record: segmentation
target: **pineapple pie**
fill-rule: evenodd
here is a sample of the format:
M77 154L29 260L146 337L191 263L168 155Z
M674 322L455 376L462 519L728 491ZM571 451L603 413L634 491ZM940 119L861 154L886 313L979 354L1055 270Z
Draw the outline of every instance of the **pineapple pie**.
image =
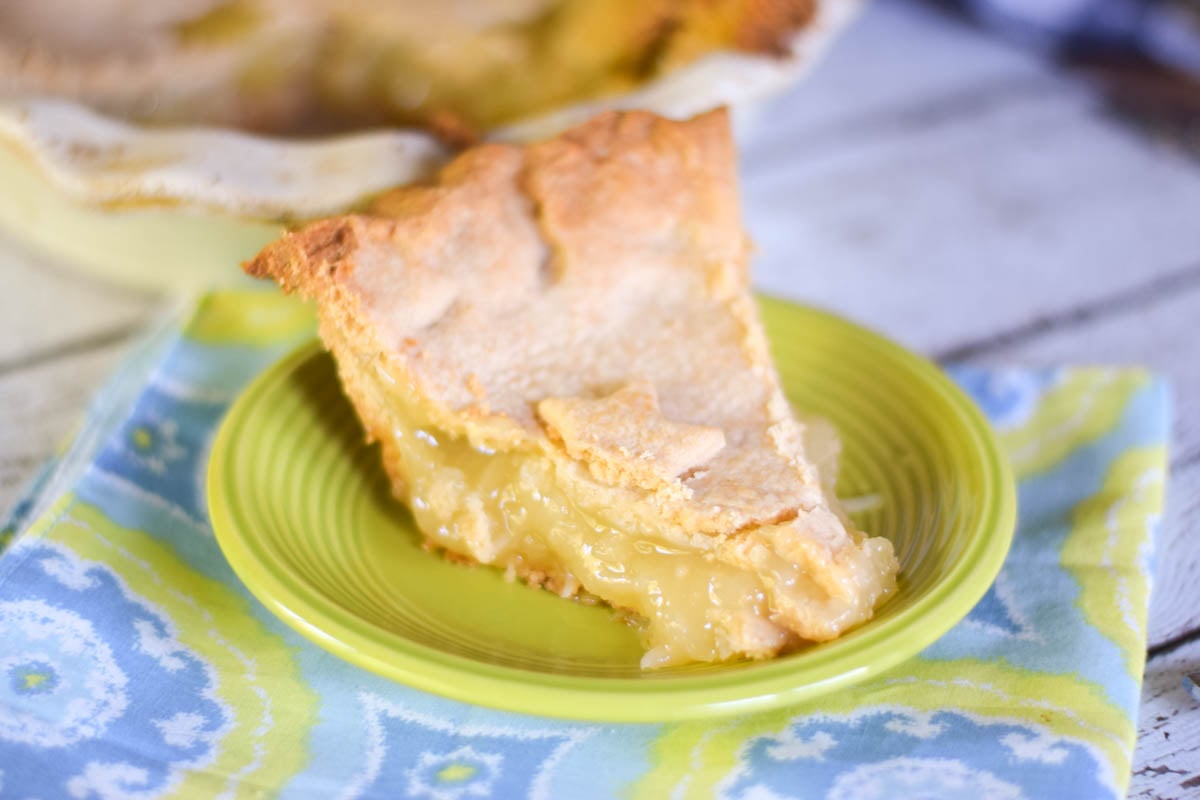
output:
M480 562L564 596L596 599L627 611L644 635L646 668L747 657L769 658L807 642L826 641L865 621L894 589L898 566L891 543L856 530L833 494L835 458L817 457L811 433L786 402L748 286L748 240L740 224L733 147L724 110L677 123L645 112L606 113L556 138L526 147L488 143L463 152L431 185L400 188L380 198L371 213L319 221L270 245L245 268L317 302L321 337L336 359L341 380L371 439L380 442L384 467L430 545L456 558Z

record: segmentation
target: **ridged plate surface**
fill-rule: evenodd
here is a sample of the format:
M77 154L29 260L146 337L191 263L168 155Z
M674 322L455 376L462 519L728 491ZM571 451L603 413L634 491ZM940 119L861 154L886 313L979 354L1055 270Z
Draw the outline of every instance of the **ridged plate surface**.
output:
M214 446L208 477L209 506L218 541L239 577L274 614L321 646L364 668L419 688L468 702L534 714L608 721L662 721L738 713L800 701L860 681L915 654L959 621L985 592L1003 562L1014 528L1015 496L1011 474L983 415L935 366L859 326L822 312L765 298L761 305L779 371L794 407L832 420L845 445L838 492L844 497L878 495L878 506L854 516L863 529L892 539L901 562L900 589L871 621L841 638L770 662L700 666L643 673L637 666L641 651L637 636L605 607L582 605L505 581L497 569L458 566L424 551L407 511L390 498L376 448L366 446L354 412L341 393L332 360L314 341L260 375L229 411Z

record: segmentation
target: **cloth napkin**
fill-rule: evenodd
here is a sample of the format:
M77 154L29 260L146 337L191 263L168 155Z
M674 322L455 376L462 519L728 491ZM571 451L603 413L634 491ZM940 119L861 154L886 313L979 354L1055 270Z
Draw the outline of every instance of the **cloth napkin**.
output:
M1144 372L1124 369L993 370L959 366L951 371L993 420L1020 476L1020 524L1000 578L966 619L927 650L878 679L801 705L767 713L684 724L606 725L535 718L466 705L406 688L344 663L294 633L256 602L226 564L207 522L203 486L208 448L225 409L255 374L314 333L309 311L271 292L227 291L208 295L139 344L94 402L79 436L15 510L6 528L0 567L0 798L238 797L589 798L970 798L974 800L1123 797L1129 778L1143 665L1154 531L1163 502L1168 411L1165 385Z

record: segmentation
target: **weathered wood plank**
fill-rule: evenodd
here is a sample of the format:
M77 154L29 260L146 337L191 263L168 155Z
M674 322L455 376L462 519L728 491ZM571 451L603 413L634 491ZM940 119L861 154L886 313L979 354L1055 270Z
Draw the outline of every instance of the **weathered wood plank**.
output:
M1153 648L1200 629L1200 462L1193 462L1185 467L1174 470L1170 480L1167 508L1160 528L1156 551L1155 579L1149 617L1149 643Z
M1150 661L1147 666L1140 711L1138 745L1129 796L1133 800L1184 800L1200 796L1200 704L1183 689L1182 681L1185 674L1200 669L1200 640Z
M785 158L798 143L809 153L812 147L835 145L840 135L866 128L889 127L915 109L925 112L944 109L948 105L970 105L970 98L986 92L1015 90L1048 80L1064 86L1069 81L1038 60L925 3L915 3L908 0L865 0L862 12L800 84L768 105L761 125L752 125L745 140L748 149L771 155L782 148Z
M46 459L72 435L93 392L101 385L127 341L142 327L162 300L102 283L72 272L56 261L24 248L12 239L0 235L0 407L4 414L4 425L0 427L0 514L6 512Z
M1129 301L1110 304L1098 310L1064 318L1047 329L977 347L966 355L973 360L989 363L1021 363L1036 364L1089 363L1127 364L1148 366L1167 376L1172 385L1175 413L1172 460L1175 465L1181 466L1200 459L1200 418L1190 411L1200 407L1200 338L1197 334L1200 317L1200 266L1200 262L1181 280L1164 284L1156 291L1139 294Z
M757 281L765 289L836 309L870 324L921 350L939 351L1029 325L1033 321L1121 295L1153 281L1185 272L1200 263L1200 168L1173 154L1154 150L1100 115L1087 96L1065 92L1013 99L962 117L944 118L881 138L863 137L809 160L801 152L780 163L748 164L744 191L749 225L758 244Z
M1162 373L1171 381L1175 408L1174 431L1171 444L1173 466L1166 513L1161 526L1156 561L1156 581L1150 618L1149 638L1152 647L1200 627L1200 505L1200 420L1192 411L1200 406L1200 340L1196 333L1200 311L1200 269L1195 277L1124 305L1104 309L1093 316L1066 320L1050 330L980 348L973 354L973 360L985 363L1058 364L1085 363L1131 364L1147 366Z
M0 377L0 409L4 410L5 425L0 426L0 516L7 512L43 462L73 435L93 394L102 384L124 350L125 342L109 344L67 357L52 360Z

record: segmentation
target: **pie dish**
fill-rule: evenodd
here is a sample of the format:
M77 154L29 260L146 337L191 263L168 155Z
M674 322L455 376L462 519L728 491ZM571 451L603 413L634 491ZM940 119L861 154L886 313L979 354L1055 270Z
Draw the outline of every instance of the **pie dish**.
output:
M234 571L269 614L334 655L394 681L470 703L537 715L604 721L653 722L741 714L821 698L878 675L916 654L960 620L983 596L1003 563L1014 529L1015 495L1011 471L986 418L937 367L864 328L833 315L769 298L757 298L762 320L789 402L831 420L843 443L838 487L851 499L855 523L892 541L902 568L896 592L871 620L834 640L770 660L730 662L642 670L638 634L605 606L569 602L506 580L498 569L465 567L429 555L407 509L393 497L375 445L367 446L356 413L342 393L333 359L317 341L303 345L247 385L222 422L207 465L208 512L218 543Z
M835 497L836 436L796 420L783 394L748 287L748 242L740 224L732 140L725 112L716 111L679 123L645 112L609 112L546 142L526 147L494 144L471 149L451 162L432 185L401 188L380 198L371 214L319 221L269 246L245 269L317 301L321 337L337 360L341 381L372 439L380 442L384 467L432 549L491 566L562 596L601 600L628 613L646 641L645 667L773 656L811 642L829 640L865 621L894 590L897 564L890 541L858 531Z

